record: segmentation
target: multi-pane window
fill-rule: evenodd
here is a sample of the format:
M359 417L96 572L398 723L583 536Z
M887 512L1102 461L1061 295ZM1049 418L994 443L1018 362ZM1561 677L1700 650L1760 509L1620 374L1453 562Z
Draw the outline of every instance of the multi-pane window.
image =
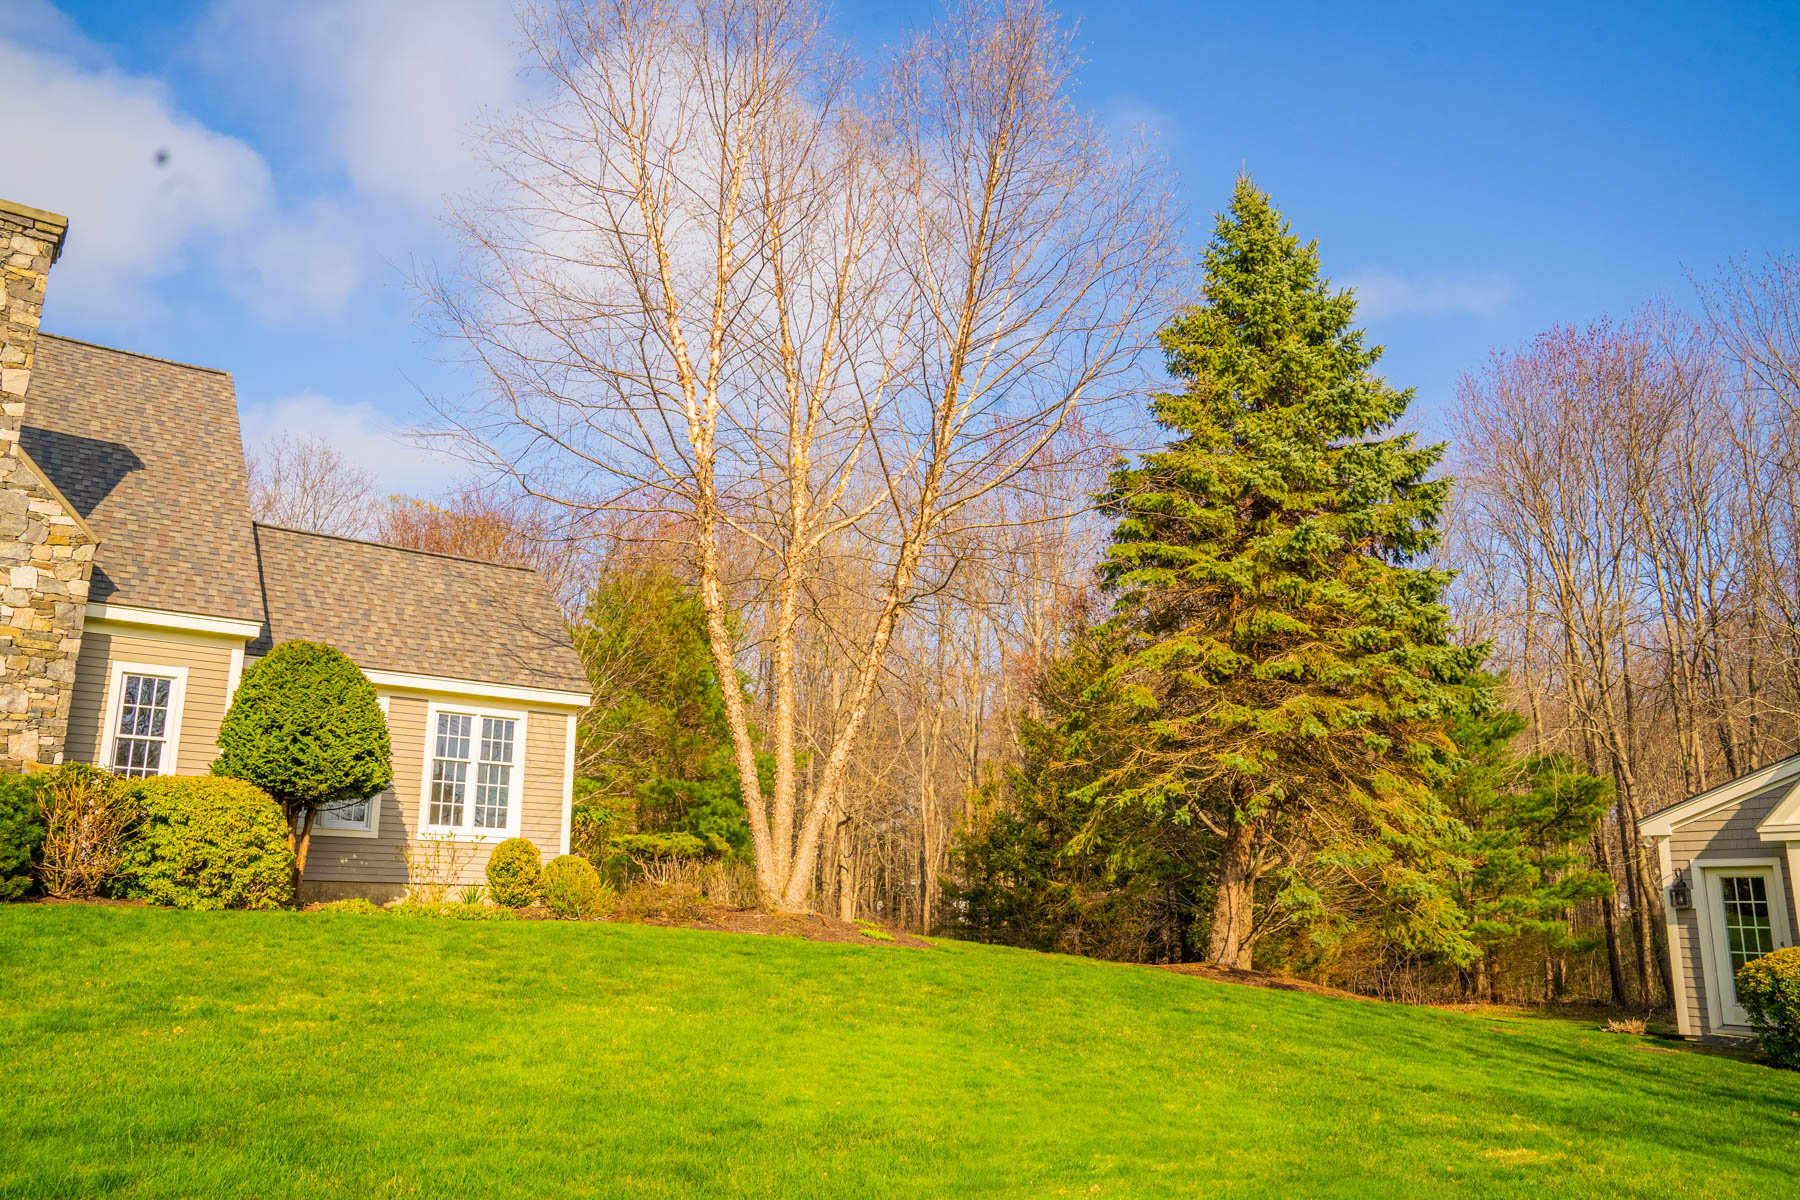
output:
M1730 960L1730 974L1734 981L1737 970L1751 960L1770 953L1775 948L1766 877L1761 874L1720 877L1724 924Z
M480 833L507 829L511 820L516 766L517 719L468 713L441 711L436 714L427 825L441 829L457 829Z
M321 829L332 830L365 831L372 828L373 797L353 804L322 811L318 813L318 824Z
M114 729L112 768L120 774L133 777L145 777L164 773L165 762L172 756L171 737L171 708L174 700L175 680L169 677L127 672L121 675L117 724Z

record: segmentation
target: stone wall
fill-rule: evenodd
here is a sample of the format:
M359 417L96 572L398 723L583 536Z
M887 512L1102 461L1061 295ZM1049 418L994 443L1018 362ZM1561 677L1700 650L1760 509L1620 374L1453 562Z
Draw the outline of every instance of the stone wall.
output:
M48 274L61 250L68 222L62 217L0 199L0 668L0 771L57 765L62 759L96 540L84 522L19 445L20 429L26 419L29 385Z

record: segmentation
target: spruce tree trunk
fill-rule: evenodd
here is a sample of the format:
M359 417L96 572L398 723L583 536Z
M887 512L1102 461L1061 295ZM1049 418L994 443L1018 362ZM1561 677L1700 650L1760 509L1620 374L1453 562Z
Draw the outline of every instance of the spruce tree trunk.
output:
M1225 840L1208 941L1207 961L1215 964L1248 969L1251 965L1250 936L1255 878L1252 870L1257 832L1253 824L1234 824Z

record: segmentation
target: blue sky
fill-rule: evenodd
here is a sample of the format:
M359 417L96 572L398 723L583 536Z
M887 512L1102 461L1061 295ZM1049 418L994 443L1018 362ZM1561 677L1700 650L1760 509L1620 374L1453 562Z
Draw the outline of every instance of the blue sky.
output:
M1306 236L1319 238L1328 272L1357 289L1392 382L1419 387L1418 421L1430 430L1461 374L1547 326L1625 312L1658 295L1686 301L1689 272L1707 275L1729 256L1800 250L1800 3L1537 4L1149 3L1065 3L1087 57L1078 99L1112 126L1156 129L1171 158L1196 248L1243 164ZM453 397L473 386L417 327L407 275L445 257L440 198L471 180L465 128L477 109L516 96L506 0L316 0L306 3L0 0L0 70L14 105L41 103L36 145L0 155L0 195L71 216L70 248L52 280L45 326L55 332L232 370L251 439L288 427L325 433L398 490L431 493L453 469L393 438L390 430L424 418L424 395ZM838 4L835 22L868 53L938 10L922 0Z

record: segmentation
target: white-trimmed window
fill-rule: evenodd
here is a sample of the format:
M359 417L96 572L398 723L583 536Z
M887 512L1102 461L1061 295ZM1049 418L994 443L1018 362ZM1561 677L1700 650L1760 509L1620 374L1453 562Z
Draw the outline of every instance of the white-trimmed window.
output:
M484 838L516 836L519 828L524 754L525 717L523 713L434 705L428 707L427 748L421 827L425 832Z
M357 804L319 811L315 823L315 832L323 832L336 835L370 837L378 836L380 811L383 799L389 792L364 799ZM382 696L377 699L384 718L388 717L389 705L388 697Z
M174 774L179 746L181 717L187 679L187 668L122 662L113 664L109 686L101 764L120 774L133 777Z

